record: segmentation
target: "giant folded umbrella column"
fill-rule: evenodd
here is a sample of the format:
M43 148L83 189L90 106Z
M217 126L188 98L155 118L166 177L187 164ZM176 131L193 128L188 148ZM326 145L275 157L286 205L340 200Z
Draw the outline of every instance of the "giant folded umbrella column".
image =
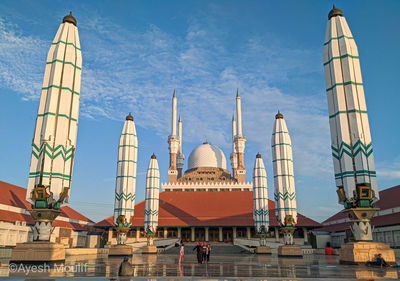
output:
M270 254L271 252L270 248L267 246L266 241L267 233L269 229L269 220L268 197L267 180L267 176L263 161L260 154L256 154L256 159L254 164L253 175L253 196L254 200L253 207L253 216L255 227L256 232L260 239L260 246L256 248L256 253L263 254Z
M276 211L278 215L278 220L284 236L284 243L286 247L280 247L278 250L278 254L286 256L299 256L303 254L299 247L294 245L293 235L297 221L297 211L295 185L293 168L292 145L290 136L283 115L278 111L275 117L275 121L271 140L273 169L274 173L274 181L275 191L274 196L277 203Z
M151 158L147 172L146 183L145 206L144 223L144 227L147 239L147 245L143 250L142 248L142 253L150 254L153 253L157 253L157 248L153 244L153 240L156 233L158 224L159 206L159 197L160 179L160 175L158 162L154 153Z
M370 220L378 209L373 205L379 198L369 124L358 52L358 48L342 11L334 6L328 16L323 55L330 127L332 152L335 178L339 203L344 205L345 211L353 223L351 228L355 241L373 241ZM373 259L374 252L364 255L352 254L354 247L368 248L371 244L367 247L360 244L347 244L349 253L341 255L341 260L346 261L365 262ZM394 262L394 255L386 251L385 259Z
M137 154L138 148L138 143L135 125L133 116L130 113L126 118L120 138L118 149L117 171L115 191L114 212L114 223L117 233L117 246L112 247L110 250L109 255L113 255L132 254L132 248L126 245L127 234L130 229L134 214L136 187Z
M49 248L53 221L59 215L61 206L68 201L70 189L76 145L78 123L82 62L82 57L76 19L70 14L64 17L49 50L47 59L33 139L29 177L26 200L32 204L31 215L35 221L33 229L33 240L45 244L35 243L36 247ZM32 251L26 255L19 255L18 246L13 253L12 260L49 260L64 259L60 249L54 251L50 250L42 255L38 255L38 251ZM24 247L32 247L25 243ZM52 247L58 247L53 242Z

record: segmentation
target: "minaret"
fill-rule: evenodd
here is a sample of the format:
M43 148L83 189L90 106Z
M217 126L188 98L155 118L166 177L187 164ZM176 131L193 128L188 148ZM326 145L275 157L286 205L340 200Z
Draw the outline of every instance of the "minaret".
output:
M182 173L184 162L184 155L182 152L182 125L181 114L179 114L178 127L179 146L179 148L177 158L177 163L178 177L179 179L182 175Z
M275 192L274 196L277 203L277 209L279 224L283 227L294 227L297 222L297 215L296 198L293 165L292 148L291 141L285 120L284 121L283 116L279 111L277 112L271 141L272 149L272 157L274 176L274 180ZM293 238L291 233L285 243L286 244L293 244Z
M172 130L171 134L168 139L170 156L170 164L168 172L168 176L169 182L173 182L176 181L178 175L177 164L177 155L179 148L179 139L177 135L177 101L176 90L174 90L172 101Z
M357 46L342 11L333 7L328 16L328 20L323 55L329 116L333 162L339 203L344 204L349 216L355 218L361 218L361 213L358 213L357 208L368 208L362 211L362 219L354 220L353 231L356 240L372 240L372 233L369 220L377 209L373 208L373 203L379 199L371 137L358 52Z
M146 181L145 207L145 211L144 226L145 232L148 238L148 246L152 246L152 239L156 232L158 224L159 204L159 197L160 177L159 168L157 160L155 155L153 154L151 158L147 172Z
M58 210L64 203L68 202L76 145L82 66L82 57L76 19L70 14L65 17L56 34L47 56L45 72L32 144L32 149L28 188L25 199L32 204L31 216L36 220L34 235L34 240L49 241L52 227L52 221L60 214Z
M233 114L232 119L232 152L230 156L231 163L232 169L232 174L235 179L237 179L237 166L238 158L235 139L237 135L236 126L235 114Z
M246 171L244 165L244 155L246 138L243 134L242 129L242 119L241 104L241 100L239 92L239 89L237 89L236 102L237 124L237 134L235 138L237 157L237 178L238 182L243 183L245 182L245 177Z
M254 210L253 215L256 231L258 233L264 233L264 234L268 232L269 224L268 194L267 185L267 176L264 164L260 154L256 154L256 159L254 164L253 177L253 191L254 203L253 208Z
M124 228L130 227L134 214L136 182L137 159L138 143L133 116L129 113L124 124L119 143L118 152L117 172L115 192L114 215L114 223L117 227ZM118 244L125 244L126 236L127 234L117 230L118 234Z

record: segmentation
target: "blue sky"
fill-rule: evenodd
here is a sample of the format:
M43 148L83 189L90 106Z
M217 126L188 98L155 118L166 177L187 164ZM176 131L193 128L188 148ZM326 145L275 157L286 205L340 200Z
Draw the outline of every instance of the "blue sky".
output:
M247 180L251 182L252 168L257 152L261 153L267 168L269 191L269 197L273 198L273 184L270 142L275 113L278 109L284 114L293 142L298 211L320 222L341 208L337 203L333 173L322 57L327 15L332 7L333 1L55 1L0 1L0 93L1 99L0 122L0 180L25 187L27 183L32 139L47 52L63 17L72 11L78 22L83 57L81 98L78 137L70 205L90 218L96 221L112 215L115 186L117 147L125 116L130 112L134 115L138 134L139 147L138 162L137 202L144 199L145 174L151 154L156 153L160 166L163 183L167 181L168 157L167 137L170 133L171 100L173 89L177 89L179 109L183 120L183 150L187 159L192 149L207 139L222 149L228 158L231 151L231 119L235 101L236 87L241 89L244 133L247 137L245 161L247 172ZM384 189L400 183L399 121L398 66L400 61L398 27L399 1L335 1L336 6L342 9L358 46L368 109L379 188Z

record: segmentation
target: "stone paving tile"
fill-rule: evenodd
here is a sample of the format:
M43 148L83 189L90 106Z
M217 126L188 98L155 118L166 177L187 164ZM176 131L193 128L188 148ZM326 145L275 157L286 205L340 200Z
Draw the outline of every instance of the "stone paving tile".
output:
M151 279L170 280L178 279L187 280L193 279L240 280L351 280L362 279L366 280L387 279L397 279L400 273L394 268L376 268L364 266L346 265L339 264L338 256L306 255L302 258L281 258L275 255L261 256L247 254L235 255L224 255L212 256L209 264L197 264L195 255L191 254L186 255L184 262L180 267L178 263L178 257L174 255L160 254L158 255L133 255L130 260L133 265L134 277L143 280ZM25 271L12 272L3 263L0 269L0 275L4 277L20 278L24 277L35 278L45 277L60 278L67 278L74 277L83 278L116 279L119 266L122 261L122 257L115 257L107 259L86 259L82 256L80 260L75 257L66 260L64 265L67 270L61 270L51 265L49 271L43 272L30 272L27 276ZM82 270L74 272L73 268Z

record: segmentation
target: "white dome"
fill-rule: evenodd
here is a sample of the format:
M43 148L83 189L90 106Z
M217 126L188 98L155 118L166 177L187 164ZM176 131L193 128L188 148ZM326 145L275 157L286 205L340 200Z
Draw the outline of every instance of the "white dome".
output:
M226 169L226 159L224 153L217 147L206 142L201 145L197 147L190 153L188 161L188 169L191 169L201 167L214 167L219 168Z

